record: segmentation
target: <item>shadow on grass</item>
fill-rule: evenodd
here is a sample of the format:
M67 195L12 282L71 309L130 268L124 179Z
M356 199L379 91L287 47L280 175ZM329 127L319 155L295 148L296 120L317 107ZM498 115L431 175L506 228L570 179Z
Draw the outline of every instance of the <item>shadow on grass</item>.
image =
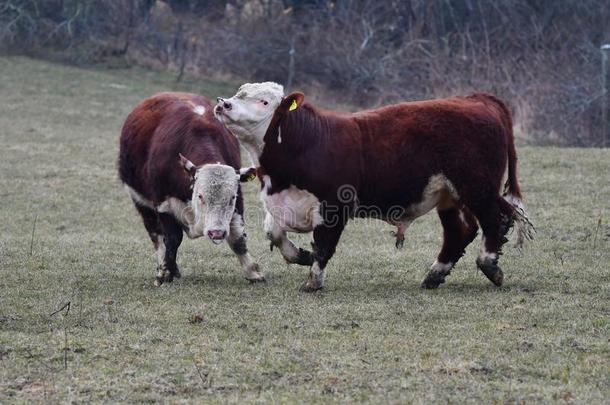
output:
M364 295L371 298L377 298L388 297L394 295L402 295L406 293L410 296L419 296L423 295L438 296L463 296L471 299L473 294L502 294L518 292L531 293L537 291L538 287L522 282L507 282L503 287L497 287L492 284L482 277L480 281L466 282L454 282L448 281L436 289L425 289L421 287L421 282L410 280L405 282L393 280L393 282L373 281L369 280L364 284L358 284L357 280L340 281L327 283L326 292L331 293L354 295Z
M217 291L225 293L229 291L255 291L273 295L278 294L294 293L294 296L313 296L320 297L334 295L345 297L362 296L369 298L379 299L395 296L402 296L413 297L425 295L432 296L462 296L470 299L473 294L535 293L539 290L539 286L517 280L513 281L507 281L503 287L495 287L482 276L471 282L455 281L449 280L438 288L430 290L421 288L421 280L405 280L395 277L386 280L378 276L374 278L364 279L353 277L342 277L338 274L332 276L327 279L324 290L312 293L304 293L299 290L300 285L306 279L307 271L301 271L303 277L297 277L284 271L270 273L266 274L266 283L251 283L241 276L240 270L231 270L192 271L182 275L182 277L159 287L154 286L154 272L144 276L141 271L137 272L125 271L121 273L119 284L121 289L135 289L143 288L150 291L171 289L180 290L188 290L200 288L210 291Z

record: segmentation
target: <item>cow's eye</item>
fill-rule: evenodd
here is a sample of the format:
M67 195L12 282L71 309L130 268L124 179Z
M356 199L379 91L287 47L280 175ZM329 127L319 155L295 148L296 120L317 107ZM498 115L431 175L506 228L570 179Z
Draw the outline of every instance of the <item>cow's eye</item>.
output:
M261 100L261 101L265 106L268 105L268 101L264 100Z
M204 202L204 198L202 194L199 194L198 196L199 200L203 203Z

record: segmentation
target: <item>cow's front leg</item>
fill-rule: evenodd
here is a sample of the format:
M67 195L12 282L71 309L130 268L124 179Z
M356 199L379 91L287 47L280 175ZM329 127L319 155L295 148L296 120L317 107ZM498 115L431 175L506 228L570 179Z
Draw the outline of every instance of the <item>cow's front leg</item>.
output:
M313 292L322 289L324 285L324 279L325 267L335 252L337 244L344 228L344 222L339 222L332 225L323 224L318 226L314 229L314 250L313 254L314 260L308 279L301 287L301 291L308 292Z
M172 215L164 213L159 213L159 220L163 234L162 243L157 250L159 262L157 275L155 283L158 287L165 282L172 282L174 278L180 278L180 273L176 261L178 249L183 239L183 231L181 227Z
M292 241L287 237L287 233L277 225L270 213L267 213L265 220L265 226L264 226L267 238L271 241L271 246L277 246L285 260L289 263L310 266L313 264L313 257L311 252L301 248L296 247Z
M238 258L244 272L244 277L251 282L266 282L265 278L263 274L260 270L258 264L253 261L247 249L247 237L245 231L243 216L236 212L231 219L228 241L229 245Z

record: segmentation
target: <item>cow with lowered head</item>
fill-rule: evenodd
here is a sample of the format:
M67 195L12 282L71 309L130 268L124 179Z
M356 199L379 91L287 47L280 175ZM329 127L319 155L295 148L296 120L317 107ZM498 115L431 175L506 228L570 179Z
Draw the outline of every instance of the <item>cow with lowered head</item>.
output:
M252 282L264 281L264 277L247 251L243 217L243 201L239 185L240 177L239 169L241 161L239 143L213 116L211 103L202 96L183 93L161 93L142 101L125 120L120 140L119 175L143 220L144 225L156 250L158 263L156 285L181 277L176 262L177 251L183 238L183 231L190 238L206 237L216 244L226 240L238 258L247 279ZM248 173L242 173L241 179L247 178Z
M252 156L262 183L261 197L267 212L265 227L267 235L288 262L312 265L309 277L302 288L305 292L323 288L325 267L332 256L348 219L354 217L372 217L384 220L397 227L397 246L401 243L405 231L414 219L436 208L444 231L443 246L421 287L436 288L442 283L475 237L480 226L484 232L476 265L497 287L503 283L503 275L498 260L506 234L515 221L518 226L518 243L532 236L533 228L525 212L516 173L516 157L510 113L498 98L485 94L397 104L357 113L340 113L321 109L305 101L302 93L283 94L283 87L275 82L243 84L232 98L219 98L214 113L239 140ZM313 253L297 248L286 236L286 232L311 232L314 238Z

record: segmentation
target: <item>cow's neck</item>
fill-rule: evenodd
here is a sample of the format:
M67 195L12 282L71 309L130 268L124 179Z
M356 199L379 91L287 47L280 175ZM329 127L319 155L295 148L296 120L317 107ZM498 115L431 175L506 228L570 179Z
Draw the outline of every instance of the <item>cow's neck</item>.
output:
M257 167L261 166L259 160L263 150L264 142L262 144L258 144L258 143L254 141L252 142L242 142L243 147L248 153L250 157L253 166Z
M307 162L313 152L317 158L321 158L328 153L324 146L326 135L324 131L328 132L328 123L325 117L307 106L303 106L298 109L276 117L271 123L264 139L265 143L260 158L260 165L274 181L281 183L294 183L295 178L303 179L309 176L308 172L311 168Z
M246 128L236 127L228 127L233 134L239 141L242 147L247 151L253 166L257 167L260 165L259 161L264 145L264 141L257 141L257 134L252 132Z
M263 120L251 126L235 128L231 130L238 139L250 156L253 165L256 167L260 166L260 156L262 155L265 144L263 139L271 121L272 114L271 114Z
M310 104L306 104L295 110L289 112L279 119L277 123L272 122L273 130L267 132L272 135L265 139L269 144L267 148L275 150L283 150L289 155L293 156L302 154L312 147L324 142L325 135L328 130L329 125L326 117L318 112Z

